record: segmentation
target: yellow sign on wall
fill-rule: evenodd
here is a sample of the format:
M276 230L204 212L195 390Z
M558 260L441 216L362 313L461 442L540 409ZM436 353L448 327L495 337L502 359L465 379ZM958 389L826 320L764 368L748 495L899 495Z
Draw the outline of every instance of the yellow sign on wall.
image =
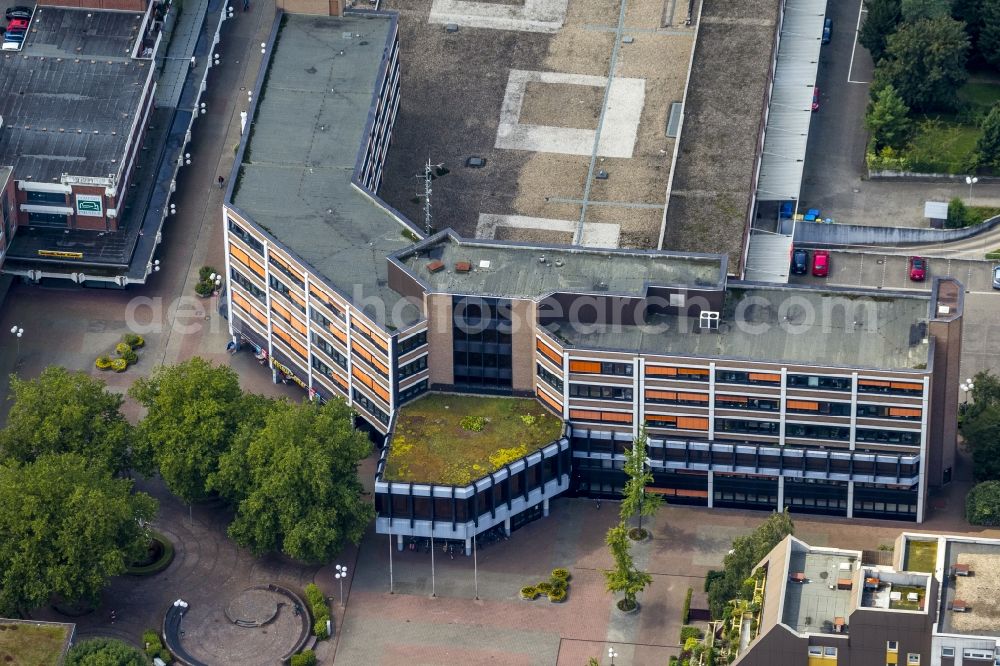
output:
M52 250L38 250L38 256L49 257L64 258L83 259L83 252L56 251Z

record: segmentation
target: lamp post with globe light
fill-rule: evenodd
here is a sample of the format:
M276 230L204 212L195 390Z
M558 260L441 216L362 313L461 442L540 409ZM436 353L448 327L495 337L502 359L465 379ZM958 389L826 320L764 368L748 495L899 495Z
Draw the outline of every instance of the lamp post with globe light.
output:
M340 591L341 607L344 608L344 603L343 582L347 575L348 571L347 567L339 564L334 568L336 569L335 578L339 582L340 586Z
M10 329L10 333L16 338L17 346L17 357L21 356L20 355L20 339L23 337L24 329L16 325L15 325Z
M968 403L969 394L974 390L974 383L972 379L968 377L964 382L960 383L960 388L964 394L964 400L963 404L967 405Z
M611 662L611 666L614 666L614 659L619 655L612 647L608 647L608 655L610 659Z
M965 181L969 186L969 198L971 201L973 185L979 181L978 177L972 176L966 176Z

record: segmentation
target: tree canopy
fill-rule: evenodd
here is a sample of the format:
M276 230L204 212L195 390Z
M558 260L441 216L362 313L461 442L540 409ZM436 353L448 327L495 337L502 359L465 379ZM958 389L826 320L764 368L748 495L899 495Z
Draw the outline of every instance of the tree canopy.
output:
M620 507L620 516L623 523L627 523L632 517L639 516L639 532L644 532L641 522L642 517L652 517L663 503L662 496L658 494L646 493L645 489L653 480L653 475L647 464L647 449L648 437L643 427L631 448L625 451L624 471L628 477L624 487L623 497Z
M966 518L971 524L989 526L1000 526L1000 481L985 481L974 486L967 495L966 502Z
M980 165L995 168L1000 167L1000 104L995 104L984 119L981 125L982 133L977 142L976 151Z
M352 412L342 400L331 400L322 405L315 403L293 404L281 401L256 405L265 416L262 428L242 428L231 450L222 456L217 473L212 476L212 485L236 507L236 516L228 532L237 543L248 547L256 554L278 551L307 562L329 561L347 542L358 543L374 513L372 505L361 497L362 487L357 476L357 463L370 453L371 444L364 434L353 427Z
M969 38L964 29L964 24L949 17L931 19L923 19L910 23L905 23L894 33L888 37L883 60L876 69L873 90L878 90L892 84L908 107L917 111L950 108L956 103L958 89L967 81L966 65L969 49Z
M903 19L908 22L912 22L922 19L934 19L938 18L949 17L951 13L951 0L901 0L901 11Z
M895 31L901 19L901 11L900 0L865 0L865 6L867 14L859 32L859 42L869 50L873 60L877 63L884 55L887 37Z
M139 558L148 546L148 533L142 524L154 518L158 502L143 493L131 493L131 480L112 477L110 472L76 453L42 455L30 464L0 466L0 564L0 613L12 613L42 605L55 595L72 602L94 602L109 577L123 572L127 564Z
M913 124L909 117L909 110L895 88L890 83L877 92L870 103L864 120L865 124L875 141L875 151L881 150L883 147L900 148L905 145L912 135L913 131Z
M139 650L118 639L106 638L95 638L79 643L68 651L64 666L146 666L150 660Z
M107 391L104 382L80 372L72 372L60 367L52 366L45 369L37 379L24 380L12 375L10 381L12 405L5 429L0 432L0 458L28 464L43 455L70 452L78 453L116 474L124 473L134 467L145 474L150 472L148 461L134 458L131 447L132 429L120 411L123 396Z
M712 616L716 618L722 618L727 602L740 597L744 581L751 576L756 565L783 539L794 532L794 524L786 511L773 513L751 533L734 539L731 550L725 557L723 563L723 575L712 580L708 589L708 595Z
M970 22L970 32L975 48L975 52L987 63L996 68L1000 68L1000 0L983 0L979 6L975 24Z
M603 571L605 576L607 591L623 594L626 609L635 608L637 595L653 582L650 573L639 570L634 563L627 534L627 529L624 523L620 523L607 531L606 542L611 552L614 563L613 568Z
M227 366L215 366L201 358L195 357L183 363L158 368L149 379L138 379L129 393L149 411L136 429L136 440L154 461L168 487L175 494L188 503L205 498L208 493L207 479L217 469L219 457L228 450L242 420L244 400L236 372Z

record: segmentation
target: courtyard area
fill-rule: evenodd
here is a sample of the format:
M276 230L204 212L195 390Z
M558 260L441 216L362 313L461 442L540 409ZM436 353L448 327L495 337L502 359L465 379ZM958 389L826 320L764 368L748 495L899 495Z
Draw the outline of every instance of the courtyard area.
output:
M394 428L385 474L387 480L463 486L547 445L561 436L562 421L550 413L536 400L447 394L429 394L401 408Z

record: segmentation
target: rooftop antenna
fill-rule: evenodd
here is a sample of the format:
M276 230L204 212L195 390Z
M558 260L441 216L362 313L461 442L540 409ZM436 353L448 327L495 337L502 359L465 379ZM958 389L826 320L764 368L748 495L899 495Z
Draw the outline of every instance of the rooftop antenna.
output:
M424 226L426 235L430 236L432 232L432 210L431 206L432 182L436 176L434 172L439 171L444 167L443 163L436 164L431 164L429 157L425 165L423 176L424 182L424 190L423 194L424 204ZM418 198L422 195L418 194Z

